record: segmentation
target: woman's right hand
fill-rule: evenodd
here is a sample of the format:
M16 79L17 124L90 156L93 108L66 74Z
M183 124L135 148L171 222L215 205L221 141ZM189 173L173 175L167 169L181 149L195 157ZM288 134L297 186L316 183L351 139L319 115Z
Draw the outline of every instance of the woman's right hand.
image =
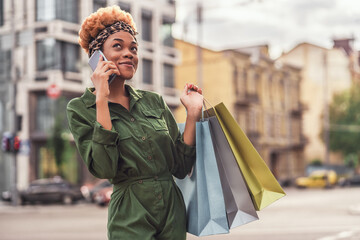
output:
M97 66L91 76L91 81L92 81L96 91L96 98L99 99L107 100L110 93L108 81L110 75L115 74L119 76L121 74L120 73L116 65L111 61L104 61L103 56L100 56L100 58Z

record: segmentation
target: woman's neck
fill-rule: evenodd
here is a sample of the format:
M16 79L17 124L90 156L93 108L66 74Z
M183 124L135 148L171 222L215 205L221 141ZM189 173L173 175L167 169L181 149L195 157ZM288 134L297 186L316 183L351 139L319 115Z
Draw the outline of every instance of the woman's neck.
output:
M129 97L129 95L125 87L125 80L115 80L111 83L110 88L109 101L111 102L118 103L124 105L128 105Z

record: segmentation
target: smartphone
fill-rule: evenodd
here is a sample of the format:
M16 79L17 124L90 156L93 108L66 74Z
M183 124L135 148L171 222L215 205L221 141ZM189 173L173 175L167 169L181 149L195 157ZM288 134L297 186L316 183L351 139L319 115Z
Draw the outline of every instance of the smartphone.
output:
M101 50L96 50L92 55L89 60L88 62L93 71L95 70L99 61L100 56L103 56L104 61L108 61L107 59ZM116 75L117 74L111 74L108 80L108 84L112 84L110 83L115 79Z

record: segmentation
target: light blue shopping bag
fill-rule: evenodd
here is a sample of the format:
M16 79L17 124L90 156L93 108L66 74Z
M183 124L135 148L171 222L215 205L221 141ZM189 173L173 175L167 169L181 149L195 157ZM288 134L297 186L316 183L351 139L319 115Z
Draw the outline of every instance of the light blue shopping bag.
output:
M192 234L199 236L228 233L229 229L226 212L223 193L217 164L215 156L214 148L210 132L208 121L196 122L196 161L191 175L186 177L183 179L176 179L176 182L183 195L186 207L187 217L187 231ZM184 124L179 124L179 128L182 133L184 130Z

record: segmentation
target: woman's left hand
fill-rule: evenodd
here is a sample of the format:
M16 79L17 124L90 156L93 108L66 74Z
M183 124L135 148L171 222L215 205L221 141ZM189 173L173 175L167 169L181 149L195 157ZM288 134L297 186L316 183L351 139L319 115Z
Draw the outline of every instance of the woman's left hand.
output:
M200 119L202 110L203 102L202 90L197 86L193 84L188 84L188 82L185 86L180 99L185 108L186 108L188 117L194 118L197 122Z

